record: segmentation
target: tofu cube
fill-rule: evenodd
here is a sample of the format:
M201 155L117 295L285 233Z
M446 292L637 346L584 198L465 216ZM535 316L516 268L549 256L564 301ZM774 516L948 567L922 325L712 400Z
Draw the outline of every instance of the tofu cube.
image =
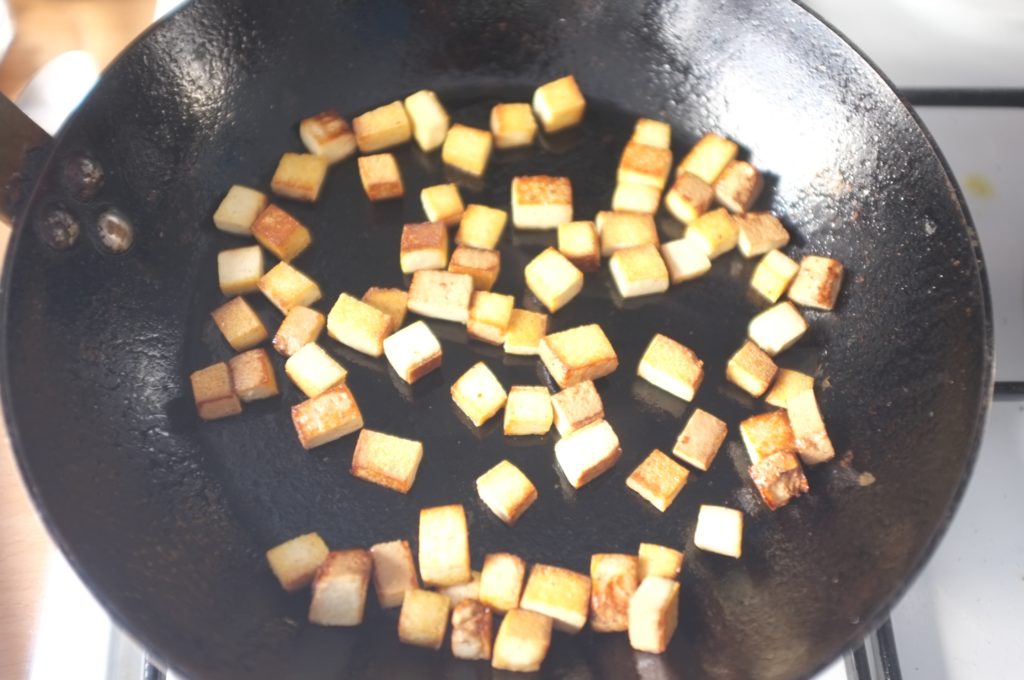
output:
M765 504L770 510L774 510L785 505L794 498L810 490L808 483L796 455L790 454L774 454L750 466L749 473Z
M730 359L727 364L726 373L726 379L736 385L754 397L759 397L766 391L776 375L778 368L769 355L762 350L754 343L748 340Z
M551 402L554 416L553 423L563 437L590 424L604 419L603 403L592 380L586 380L566 388L551 396Z
M448 113L440 101L436 93L430 90L421 90L405 98L404 103L406 112L411 124L412 135L423 152L430 152L436 150L443 144L449 128L450 120Z
M713 188L706 182L699 177L688 172L684 172L679 174L665 196L665 206L674 217L685 224L689 224L706 211L711 204L714 195Z
M424 321L417 321L386 338L383 342L383 349L388 361L399 377L407 383L412 384L425 375L440 367L442 362L442 346Z
M640 543L638 551L638 575L640 583L649 576L654 576L672 579L676 579L682 571L685 559L684 553L668 547L650 543Z
M568 75L559 79L546 83L535 90L532 101L532 107L545 132L550 134L579 124L582 120L586 106L586 101L573 75Z
M436 586L449 586L469 582L471 577L468 530L465 512L461 505L448 505L421 509L420 513L419 532L419 561L420 575L425 585Z
M538 672L550 647L553 622L551 618L526 609L515 609L508 612L503 619L494 642L492 665L494 669L521 672Z
M706 133L683 159L676 171L680 174L687 172L694 174L708 184L713 183L731 161L735 159L738 152L738 146L730 140L715 133Z
M390 316L372 306L365 303L346 293L341 293L327 316L327 329L330 336L344 345L373 357L380 357L384 352L383 342L392 332L392 321Z
M595 219L596 229L601 239L601 255L608 257L618 250L643 245L659 246L659 239L656 226L653 217L647 214L604 211L599 211Z
M494 345L502 345L515 303L513 296L490 292L485 290L474 291L471 301L467 326L467 331L470 337Z
M515 555L507 553L493 553L485 556L481 574L480 591L480 601L484 604L496 611L503 614L519 607L520 599L526 572L526 564L523 559Z
M490 118L490 128L494 138L495 146L500 149L528 146L533 144L537 131L537 125L530 104L526 103L502 103L494 106L491 111Z
M748 336L770 356L774 356L795 344L806 332L809 327L807 322L794 305L789 301L776 304L772 307L757 314L750 322L748 328Z
M462 375L451 387L451 395L456 404L475 426L479 427L503 408L507 399L507 394L498 379L484 362L478 362Z
M749 258L762 255L772 250L781 248L788 244L790 237L789 233L775 216L766 212L737 215L734 218L739 230L737 245L743 256Z
M675 442L672 453L685 462L702 471L707 471L712 463L727 435L728 429L726 423L708 412L698 408L692 414Z
M454 251L448 266L448 271L470 275L473 280L474 288L479 291L490 291L494 285L500 273L500 251L483 249L459 245Z
M793 279L799 270L799 265L792 259L779 250L772 250L765 254L754 270L751 280L750 287L768 302L775 303L789 287Z
M649 344L638 366L638 375L657 387L683 400L692 401L703 379L703 363L692 350L678 342L661 334L656 334Z
M616 250L609 260L610 273L622 298L628 298L660 293L667 291L669 287L669 273L656 245L649 244Z
M698 244L709 259L714 259L732 250L737 245L739 230L736 220L725 208L719 208L702 215L691 222L686 232L686 238Z
M373 155L359 157L357 161L361 182L368 199L372 202L388 200L402 197L404 193L404 185L397 162L393 154L389 153L382 153Z
M367 289L362 299L363 302L386 314L390 317L392 330L398 330L403 326L408 307L408 292L397 288L372 287Z
M219 230L236 235L247 236L251 235L251 226L267 206L267 197L259 191L240 185L233 185L222 200L213 216L214 224Z
M398 636L400 641L406 644L433 649L441 649L447 628L451 600L444 595L427 590L416 589L407 591L403 600L398 623Z
M322 313L305 306L294 306L286 314L272 341L273 347L281 354L287 357L292 356L305 345L316 341L325 326L326 318Z
M806 389L789 398L786 407L789 419L795 439L796 450L805 465L815 465L833 459L835 455L835 450L826 429L813 389Z
M508 436L529 435L544 435L550 430L553 420L553 412L550 394L545 386L511 386L505 408L504 423L504 434Z
M356 141L355 136L347 120L334 110L328 110L302 120L299 125L299 132L301 140L309 152L322 157L330 164L335 164L344 160L353 154L356 149Z
M395 101L372 110L357 117L352 121L357 145L360 151L364 154L382 150L408 142L412 137L412 124L404 106L401 101Z
M796 442L789 418L785 409L771 412L750 417L740 422L739 427L742 438L751 462L755 464L771 456L779 454L794 455L796 451Z
M600 241L593 221L574 221L557 225L557 236L558 250L582 272L594 272L600 270L601 258Z
M307 344L301 348L285 362L285 372L307 397L316 397L346 380L347 370L315 342Z
M457 185L450 183L427 187L421 190L420 196L422 205L427 218L431 222L442 222L447 228L459 224L465 209Z
M317 571L329 555L329 548L317 532L312 532L291 539L272 548L266 552L266 558L272 571L286 592L295 592L309 585L313 580Z
M721 506L707 505L701 505L698 514L698 518L694 538L695 545L700 549L739 559L742 549L743 513L738 510Z
M451 639L452 655L456 658L470 660L490 660L492 651L493 617L492 610L477 600L468 599L459 603L453 607L451 620L452 626L452 634Z
M540 342L539 353L542 361L557 384L563 389L587 380L596 380L613 372L618 368L618 358L610 342L598 324L588 324L545 336Z
M469 581L448 586L436 588L436 591L448 597L453 606L463 601L470 600L479 600L480 596L481 574L479 571L473 570Z
M408 309L413 312L422 316L464 324L468 323L471 300L474 289L473 278L467 274L430 270L425 270L414 273L409 291Z
M279 392L273 368L266 350L260 348L247 351L237 355L228 362L231 374L231 381L235 393L244 403L276 396Z
M771 388L764 398L766 403L781 408L786 408L789 400L798 393L813 389L814 380L812 376L791 369L779 368Z
M618 182L614 191L612 199L612 211L631 212L653 215L657 212L661 199L662 190L648 185L625 182Z
M591 581L588 576L563 568L542 564L535 564L532 568L521 598L520 608L539 613L552 618L555 629L572 634L581 630L586 623L588 617L591 588Z
M539 175L514 177L511 186L512 220L517 229L554 229L557 225L573 221L573 204L572 187L569 178Z
M664 188L672 167L672 152L667 148L651 146L631 141L626 144L621 156L617 172L617 182L639 184L649 186L660 190Z
M362 415L353 395L346 385L340 384L322 394L292 407L291 412L293 424L301 444L307 450L326 444L358 430L363 427Z
M801 261L799 270L789 289L789 299L800 305L828 311L834 308L841 286L844 270L843 265L835 259L817 256L805 256Z
M484 504L507 525L513 526L538 497L537 489L521 470L507 460L503 460L485 473L476 480L477 491Z
M251 232L258 242L280 260L288 263L306 249L312 242L311 234L307 228L286 212L275 205L270 204L261 212L252 225Z
M317 201L327 172L327 159L320 155L293 153L288 152L282 155L276 170L271 180L271 188L274 193L288 198L311 203Z
M355 477L404 494L408 492L413 484L423 455L423 443L367 429L363 429L360 433L353 455L350 472Z
M483 177L492 152L493 138L489 131L479 129L456 123L449 129L442 147L442 159L445 164L469 175L476 177Z
M373 562L373 578L379 604L384 609L400 606L407 591L418 589L419 585L414 559L408 540L395 540L374 545L369 549Z
M199 417L204 420L214 420L241 413L242 406L238 396L234 390L230 370L228 364L224 362L220 362L194 372L190 376L190 380L194 399Z
M508 215L506 211L478 204L470 204L466 208L455 236L456 244L483 249L495 249L504 231L507 221Z
M600 420L575 431L559 440L555 445L555 456L559 466L568 481L574 488L579 489L614 466L621 455L620 443L616 434L606 420Z
M505 336L504 347L505 352L509 354L529 356L538 354L540 340L546 335L548 319L546 314L520 309L513 309Z
M279 262L259 279L258 288L275 307L284 314L288 314L295 307L308 307L320 299L322 295L321 291L317 283L300 271L286 262Z
M228 343L237 353L251 348L265 341L268 336L266 329L259 317L247 302L241 297L236 297L211 312L212 319Z
M555 248L548 247L527 264L524 270L524 278L527 286L540 302L546 306L552 313L568 304L582 289L584 281L583 273L567 258Z
M639 118L635 126L631 141L637 143L663 149L669 149L671 145L671 126L666 122L645 118Z
M667 242L661 245L660 251L667 268L671 284L676 284L698 278L711 270L711 262L702 246L692 239L683 238Z
M317 571L312 584L312 595L308 618L311 623L326 626L354 626L363 623L366 599L372 567L372 559L368 551L360 549L330 552Z
M677 581L657 576L647 576L640 584L636 591L630 599L628 607L628 634L631 647L638 651L659 654L666 650L678 624L679 595L680 585Z
M264 263L262 249L257 245L220 251L218 255L218 277L220 290L224 295L231 296L256 291L259 279L264 274Z
M624 632L628 630L628 621L629 601L639 585L638 572L638 560L636 556L623 554L594 554L591 559L590 568L591 587L590 620L591 629L597 632Z
M718 202L732 212L737 213L746 213L757 199L763 187L763 181L760 173L756 168L746 161L732 160L725 167L713 183L716 198Z
M417 271L445 269L448 262L448 230L442 222L426 222L422 223L405 224L402 231L400 245L400 266L403 273L411 274Z
M626 485L663 513L670 506L686 483L689 475L688 471L660 450L654 449L629 476L626 481Z

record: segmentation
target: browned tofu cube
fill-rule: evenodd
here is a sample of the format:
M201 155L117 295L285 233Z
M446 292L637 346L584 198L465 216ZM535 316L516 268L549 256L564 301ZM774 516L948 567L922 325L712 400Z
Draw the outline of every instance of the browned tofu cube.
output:
M312 241L311 234L307 228L286 212L275 205L270 204L260 214L252 225L251 233L259 243L279 259L285 262L289 262L296 257L308 247Z
M559 440L555 445L555 455L557 463L568 481L574 488L579 489L614 466L622 454L618 438L608 421L600 420L575 431Z
M473 279L469 275L444 271L425 270L414 273L409 290L408 310L422 316L464 324L468 323L470 303L474 289Z
M431 222L441 222L447 227L453 226L459 223L465 210L457 185L449 183L427 187L421 190L420 196L422 205L427 218Z
M571 222L573 218L573 209L572 186L568 177L537 176L522 176L513 178L511 187L512 215L513 224L520 229L552 229L563 223Z
M711 270L711 262L702 246L692 239L683 238L670 241L661 245L660 251L668 271L671 284L676 284L698 278Z
M396 331L403 326L408 307L408 292L397 288L372 287L367 289L362 299L363 302L387 314L392 319L391 329Z
M264 325L256 313L242 297L236 297L214 310L211 314L212 319L231 347L236 351L240 352L251 348L267 339L268 334Z
M451 395L456 404L475 426L479 427L503 408L507 399L507 394L497 378L482 360L473 366L454 382L451 388Z
M471 577L468 530L465 512L461 505L448 505L421 509L420 513L419 532L419 563L420 575L425 585L438 586L448 586L468 582Z
M278 388L273 368L266 350L260 348L244 352L232 358L229 363L233 388L238 397L245 402L268 398L278 394Z
M213 216L213 221L218 229L225 232L241 236L251 236L251 226L267 204L267 198L263 193L241 185L233 185L222 200Z
M456 273L468 274L473 280L474 288L479 291L491 291L500 273L500 252L496 250L481 249L460 245L453 252L448 267L448 271Z
M561 224L557 227L558 250L582 272L593 272L600 269L601 254L600 241L593 221L575 221Z
M258 288L270 302L285 315L293 308L299 306L307 307L320 299L322 294L317 283L300 271L286 262L280 262L264 275L258 283Z
M452 634L451 641L452 653L455 658L470 660L490 660L492 651L493 615L491 609L477 600L467 599L457 604L453 607L451 620L452 624Z
M430 90L421 90L405 98L404 105L412 126L412 134L420 148L425 152L430 152L435 150L443 144L450 124L450 117L438 98L436 93Z
M679 174L675 181L665 196L665 206L674 217L685 224L689 224L706 211L711 204L714 195L713 188L706 182L699 177L689 172L684 172Z
M312 595L308 618L312 624L328 626L353 626L361 624L364 617L365 605L372 567L372 559L368 551L359 549L330 552L318 569L312 583Z
M739 234L739 228L736 220L725 208L719 208L703 214L692 221L686 231L686 238L698 244L702 249L709 259L714 259L736 247Z
M669 149L671 145L671 126L666 122L645 118L639 118L635 126L631 141L646 145L664 149Z
M329 552L328 546L315 531L291 539L272 548L266 552L267 563L285 591L295 592L312 583L318 569L328 556Z
M630 475L626 481L626 485L650 503L661 512L665 511L675 499L686 483L689 474L687 470L658 449L654 449L648 456Z
M448 262L448 230L442 222L426 222L422 223L405 224L402 231L400 245L400 266L403 273L409 274L423 270L444 270Z
M789 420L794 434L796 450L804 464L813 465L828 461L835 457L835 450L826 429L813 389L806 389L790 397L786 405Z
M302 120L299 125L300 137L309 152L316 155L324 157L329 164L335 164L347 158L353 154L356 148L355 136L348 123L337 111L329 110Z
M619 294L624 298L629 298L666 292L670 284L668 270L657 246L652 244L647 244L617 250L610 256L609 269Z
M501 345L504 341L505 336L514 306L514 297L484 290L474 291L471 301L467 326L467 331L470 337L494 345Z
M408 492L413 484L423 455L423 443L367 429L363 429L360 433L353 455L350 472L353 476L404 494Z
M383 342L384 354L399 377L407 383L412 384L425 375L440 367L442 362L442 349L438 340L423 321L418 321L389 336Z
M649 576L657 576L672 579L677 578L681 572L684 564L685 557L684 553L668 547L650 543L640 543L638 551L638 575L640 583Z
M810 490L808 483L796 455L781 453L769 456L750 466L749 473L766 506L773 511L785 505L794 498Z
M628 634L631 647L638 651L660 654L665 651L676 629L678 621L679 597L680 584L676 581L657 576L648 576L642 581L630 600L628 608Z
M479 571L471 570L471 579L467 582L436 588L436 591L448 597L453 606L465 600L479 600L480 596L480 589L481 575Z
M362 414L349 388L343 383L318 396L292 407L291 413L294 426L302 446L308 450L335 440L360 429L363 425Z
M741 555L742 547L743 515L741 511L726 507L707 505L701 505L698 514L698 519L694 537L694 543L699 549L739 559Z
M699 177L709 184L714 182L730 162L735 159L738 152L738 147L734 142L714 133L706 133L683 159L678 168L678 173L689 172Z
M579 124L582 120L586 106L586 102L575 79L571 74L539 86L534 93L532 101L532 107L545 132L550 134Z
M658 210L661 200L662 190L648 185L625 182L618 182L612 196L612 211L618 211L633 212L654 215Z
M648 346L639 364L638 375L652 384L681 399L692 401L703 379L703 363L691 349L661 334L656 334Z
M384 351L383 342L391 333L392 329L390 316L346 293L342 293L328 314L327 323L328 334L337 341L351 348L374 357L380 357Z
M771 388L764 398L766 403L781 408L786 408L789 399L801 392L813 389L814 381L812 376L791 369L779 368Z
M537 125L530 104L526 103L504 103L495 105L492 109L490 117L490 128L494 138L495 146L500 149L507 148L512 148L532 145L537 134Z
M294 306L287 312L283 321L273 339L273 347L282 355L290 357L305 345L316 341L325 326L326 318L322 313L305 306Z
M536 488L519 468L505 459L493 467L476 480L477 491L484 504L504 522L512 527L538 497Z
M795 344L805 333L808 329L809 325L797 308L790 302L786 301L775 305L759 313L748 324L748 336L770 356L775 356Z
M763 351L753 342L748 340L730 359L727 365L726 374L727 380L755 397L760 397L768 388L774 378L778 368L770 356Z
M702 471L707 471L718 452L727 435L728 429L726 423L708 412L698 408L693 413L675 442L672 453L685 462Z
M480 601L501 614L518 608L526 572L526 563L521 557L507 553L493 553L485 556L481 577L480 588Z
M793 260L779 250L771 250L763 256L753 272L750 285L753 290L766 300L773 303L777 301L788 288L799 270L799 265Z
M483 176L491 155L493 144L493 138L491 132L456 123L449 129L442 148L442 160L447 165L475 177Z
M420 588L414 560L408 541L397 540L374 545L369 549L373 562L373 575L375 588L380 606L385 609L400 606L407 591Z
M523 609L513 609L506 614L500 626L494 643L492 667L501 670L524 672L534 672L539 671L550 646L553 622L550 617Z
M281 196L307 202L314 202L318 199L327 171L327 159L319 155L292 153L284 153L271 180L271 188L273 192Z
M506 211L477 204L470 204L466 208L455 237L456 244L483 249L495 249L506 226L508 216Z
M392 147L409 141L412 137L412 125L402 101L395 101L377 108L353 119L353 126L357 145L361 153L369 153Z
M440 649L447 629L450 604L449 598L444 595L426 590L415 589L406 592L399 617L398 634L400 641L406 644L433 649Z
M301 348L285 362L285 372L307 397L315 397L346 380L347 370L316 343L309 343Z
M597 632L624 632L628 630L628 621L629 601L639 585L639 570L637 557L632 555L607 553L592 555L590 566L591 589L590 618L591 629Z
M221 362L191 373L190 378L194 399L199 417L205 420L214 420L241 413L242 409L241 403L233 388L230 371L227 363Z
M533 293L552 313L568 304L582 289L584 281L583 273L555 248L548 247L527 264L524 270L524 278L527 286Z
M401 198L404 194L404 186L397 162L393 154L389 153L371 155L357 158L359 173L364 190L369 200L373 202Z
M254 245L220 251L217 258L218 266L218 281L221 292L227 296L238 295L256 291L259 279L264 274L264 260L262 250L259 245Z
M553 413L550 394L545 386L514 386L510 388L505 408L504 427L504 434L508 436L529 435L544 435L550 430L553 420Z
M563 437L590 424L604 419L603 403L592 380L586 380L566 388L551 396L551 402L554 416L553 423Z
M591 588L591 581L588 576L563 568L542 564L535 564L532 568L521 598L520 608L539 613L552 618L555 629L570 633L575 633L582 629L587 621Z
M778 219L770 213L764 212L736 215L734 219L739 229L737 245L743 256L749 258L762 255L772 250L781 248L788 244L790 237L789 233Z
M513 309L504 341L504 349L506 353L518 355L537 355L539 351L539 341L546 335L548 318L546 314L520 309Z
M617 183L632 183L645 185L660 189L664 188L671 169L672 161L672 154L669 149L650 146L632 141L625 146L621 156L617 174Z
M659 239L656 226L653 217L648 214L606 211L599 211L596 216L595 225L601 241L601 256L609 257L615 252L622 249L643 245L659 245Z
M795 437L786 410L778 410L771 412L752 416L740 422L739 427L742 438L751 461L755 464L773 455L780 454L794 455L796 451Z
M789 289L789 298L794 302L800 305L825 310L833 310L841 287L844 270L843 265L835 259L817 256L806 256L801 260L800 268Z
M760 172L747 161L731 160L713 183L716 198L718 202L732 212L737 213L744 213L748 211L758 197L763 187L763 182Z
M541 341L539 347L539 354L545 366L558 385L563 389L586 380L596 380L613 372L618 368L618 358L610 342L598 324L588 324L545 336Z

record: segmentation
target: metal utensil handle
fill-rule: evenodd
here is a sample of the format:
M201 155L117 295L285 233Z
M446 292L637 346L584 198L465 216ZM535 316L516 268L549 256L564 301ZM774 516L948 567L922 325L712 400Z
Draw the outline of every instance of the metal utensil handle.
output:
M27 152L50 141L50 136L26 115L12 102L4 96L0 94L0 152L0 222L9 226L13 225L13 204Z

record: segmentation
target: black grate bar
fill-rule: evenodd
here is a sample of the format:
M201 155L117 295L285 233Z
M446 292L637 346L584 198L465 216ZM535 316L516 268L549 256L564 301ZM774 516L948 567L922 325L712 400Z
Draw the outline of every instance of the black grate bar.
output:
M994 388L994 399L997 401L1017 401L1024 400L1024 381L996 381Z
M885 680L902 680L902 673L900 668L891 618L887 618L875 632L875 638L883 676Z
M997 88L902 88L898 91L909 103L915 106L989 107L1024 107L1024 89L1010 88L1001 89Z

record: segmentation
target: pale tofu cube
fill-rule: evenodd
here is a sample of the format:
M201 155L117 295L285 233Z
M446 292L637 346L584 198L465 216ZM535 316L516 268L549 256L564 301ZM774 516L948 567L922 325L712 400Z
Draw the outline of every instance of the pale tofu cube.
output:
M253 189L240 185L233 185L222 200L213 216L214 224L219 230L236 235L247 236L251 235L251 226L266 207L268 202L265 194Z
M820 256L805 256L801 261L799 270L789 289L789 298L798 305L824 310L833 310L842 284L844 268L840 262L834 259Z
M663 149L669 149L671 145L671 136L672 132L670 124L665 122L646 118L639 118L635 126L631 141L637 143Z
M624 182L618 182L612 196L612 210L622 212L633 212L652 215L656 213L661 200L661 189L646 185Z
M618 250L644 245L659 246L659 239L656 225L652 216L647 214L606 211L599 211L595 219L596 230L600 236L602 256L608 257Z
M507 394L500 382L490 369L482 362L478 362L462 375L451 387L451 396L456 404L475 426L479 427L504 407L507 399Z
M538 497L537 489L520 469L507 460L503 460L485 473L476 480L477 492L484 504L507 525L513 526Z
M322 294L318 284L302 272L286 262L280 262L261 277L258 283L258 288L271 303L284 314L288 314L295 307L308 307L320 299Z
M422 223L405 224L402 231L400 245L400 265L402 273L409 274L423 270L443 270L448 264L448 230L442 222L426 222Z
M794 305L787 301L775 305L757 314L750 322L748 326L748 336L770 356L774 356L795 344L806 332L810 326Z
M491 111L490 118L490 128L494 138L495 146L500 149L528 146L533 144L537 131L537 124L529 103L502 103L494 106Z
M478 204L470 204L466 208L455 236L456 244L483 249L495 249L504 231L507 221L508 215L506 211Z
M676 171L680 174L687 172L692 173L708 184L713 183L731 161L735 159L738 152L737 144L715 133L706 133L682 160Z
M815 465L833 459L835 455L835 450L826 429L813 389L808 389L791 396L786 405L788 415L795 439L796 450L805 465Z
M619 292L623 298L628 298L660 293L667 291L669 287L669 273L657 246L649 244L617 250L613 253L609 262L609 270Z
M261 212L252 225L251 232L257 241L277 258L284 262L289 262L306 249L312 243L312 237L308 229L289 214L275 205L270 204Z
M779 454L794 455L796 451L796 442L789 418L785 410L777 410L772 412L761 414L747 418L740 422L739 427L740 433L751 462L755 464L771 456Z
M676 456L685 462L702 471L707 471L717 454L727 435L728 429L726 423L708 412L698 408L694 411L676 440L672 452Z
M545 132L550 134L577 125L581 122L585 112L586 102L573 75L568 75L559 79L546 83L535 90L532 101L532 107Z
M747 258L755 257L785 246L790 240L790 234L775 216L767 212L738 214L734 218L739 230L737 246L742 255Z
M447 629L450 606L450 600L444 595L427 590L416 589L407 591L403 600L398 623L398 636L400 641L406 644L433 649L441 649Z
M573 206L572 187L569 178L538 175L514 177L511 185L512 219L515 227L521 229L554 229L557 225L573 221Z
M357 163L362 185L369 200L374 202L399 198L404 195L404 185L397 162L393 154L389 153L384 153L359 157Z
M460 245L454 251L448 266L448 271L456 273L468 274L472 277L475 289L479 291L488 291L492 289L500 273L500 252L496 250L489 250Z
M341 293L327 316L327 329L330 336L339 342L355 350L374 357L380 357L384 352L383 342L392 332L392 321L390 316L370 305L365 303L346 293Z
M315 531L291 539L272 548L266 552L266 558L271 569L286 592L295 592L309 585L313 580L317 571L329 555L328 546Z
M692 401L703 379L703 363L692 350L678 342L661 334L655 334L644 353L638 367L638 375L657 387L683 400Z
M651 146L631 141L625 147L621 156L617 172L617 182L639 184L649 186L659 190L663 189L670 173L672 164L672 154L670 149Z
M699 510L697 524L694 537L694 542L697 547L703 550L735 558L741 557L742 547L743 519L743 513L738 510L721 506L707 505L701 505Z
M326 317L321 313L306 306L294 306L286 314L272 341L273 347L282 355L290 357L305 345L316 341L326 325Z
M559 440L555 445L555 456L559 466L568 481L574 488L579 489L614 466L621 455L621 447L617 436L607 421L600 420L575 431Z
M763 181L760 173L756 168L746 161L733 160L727 164L713 184L716 198L718 202L732 212L737 213L744 213L748 211L758 197L763 187Z
M725 208L719 208L700 216L690 223L686 232L686 238L698 244L710 260L714 259L732 250L737 245L739 234L739 228L735 219Z
M235 393L244 403L276 396L279 392L273 368L266 350L260 348L247 351L237 355L228 362L231 374L231 381Z
M686 483L689 475L688 471L660 450L654 449L629 476L626 481L626 485L663 513L670 506Z
M445 164L467 174L476 177L482 177L486 169L492 152L493 138L491 132L456 123L449 130L442 146L442 159Z
M768 457L750 466L749 475L767 507L773 511L785 505L794 498L809 491L808 483L796 455L779 453Z
M446 110L440 101L436 93L430 90L421 90L405 98L404 103L406 112L411 124L413 138L424 152L430 152L439 148L445 140L450 124L450 119Z
M481 574L480 591L480 602L500 613L505 613L519 607L520 599L526 572L526 564L523 559L515 555L507 553L493 553L485 556Z
M685 224L689 224L706 211L711 204L714 195L713 188L706 182L699 177L689 172L684 172L679 174L665 196L664 203L669 212L677 219Z
M527 264L524 270L524 278L527 286L540 302L552 312L556 312L570 302L582 289L584 281L583 273L567 258L555 248L548 247Z
M408 492L413 484L423 455L423 443L367 429L363 429L360 433L353 455L350 472L355 477L404 494Z
M769 302L775 303L789 287L793 279L799 270L799 266L794 260L778 250L772 250L765 254L754 270L751 280L750 287L762 297Z
M521 598L520 607L550 617L553 621L555 629L572 634L577 633L586 623L589 611L589 604L591 589L591 581L588 576L563 568L542 564L535 564L532 568Z
M773 362L771 357L762 350L753 342L748 340L730 359L727 364L726 373L726 379L736 385L754 397L759 397L766 391L773 380L778 370L778 366Z
M558 250L582 272L594 272L600 269L601 259L600 241L593 221L574 221L558 225L557 230L557 236Z
M467 600L480 600L481 572L473 570L469 581L462 583L437 588L436 591L442 594L449 598L453 606Z
M357 117L352 121L357 145L360 151L365 154L389 148L409 141L412 137L412 125L402 101L395 101L372 110Z
M678 621L679 598L680 584L673 580L657 576L647 576L640 584L636 591L630 599L628 609L628 634L631 647L638 651L659 654L665 651L677 627Z
M299 125L299 132L301 140L310 153L324 157L328 164L333 164L343 161L354 153L356 148L356 141L355 136L347 120L342 117L337 111L329 110L302 120Z
M640 543L638 551L638 575L640 582L650 576L654 576L672 579L676 579L682 571L685 559L684 553L668 547L650 543Z
M246 301L241 297L236 297L211 312L212 319L228 343L237 353L251 348L261 343L267 339L268 333L260 318Z
M417 272L413 276L409 291L408 309L413 312L422 316L464 324L468 323L470 305L474 289L473 278L467 274L463 274L443 271L426 270Z
M367 592L373 563L368 551L360 549L330 552L319 568L312 583L312 595L308 618L312 624L327 626L354 626L363 623Z
M345 385L341 384L322 394L292 407L291 412L293 423L302 446L308 450L338 439L362 428L363 424L362 414L349 388Z
M421 190L420 196L422 206L429 222L442 222L447 228L459 223L465 210L457 185L449 183L427 187Z
M471 300L467 330L469 337L494 345L502 345L515 303L513 296L480 290L473 293Z
M400 606L407 591L418 589L419 585L414 559L408 540L395 540L374 545L369 549L373 562L373 578L379 604L384 609Z
M461 602L453 607L451 620L452 626L451 646L453 657L468 660L490 660L492 651L493 621L493 614L490 608L478 601L469 599Z
M318 155L294 153L289 152L282 155L271 181L271 190L278 195L305 202L314 202L318 199L327 171L328 164L326 158Z
M551 400L554 418L553 423L563 437L590 424L604 419L603 403L592 380L586 380L566 388L551 396Z
M813 389L814 381L813 377L798 371L784 368L779 368L771 388L764 398L766 403L781 408L786 408L789 400L798 393Z
M629 601L639 585L637 556L622 554L593 554L590 565L591 591L590 614L590 628L596 632L625 632L628 628L628 617Z
M218 255L218 277L220 290L224 295L231 296L256 291L259 279L264 274L264 263L262 249L257 245L220 251Z
M557 384L563 389L587 380L596 380L613 372L618 368L618 358L610 342L598 324L588 324L545 336L540 342L539 353L542 361Z
M442 346L424 321L417 321L385 338L383 342L384 353L388 361L401 379L410 384L441 366L442 358Z
M521 309L513 309L504 341L504 351L509 354L530 356L539 354L539 341L547 334L548 315Z
M369 287L364 295L361 301L385 313L390 317L392 322L391 326L393 330L398 330L403 326L408 307L408 292L397 288Z
M315 342L307 344L301 348L285 362L285 372L307 397L315 397L337 385L343 383L347 376L347 370Z
M242 405L233 387L230 369L227 363L221 362L193 372L190 376L190 381L197 410L199 417L204 420L213 420L235 415L242 412Z
M503 619L494 642L492 665L494 669L521 672L535 672L539 671L550 647L553 621L550 617L522 609L515 609L508 612Z
M702 246L692 239L684 238L667 242L661 245L660 252L668 270L670 284L676 284L695 279L707 273L711 268L711 262Z
M419 532L419 563L420 575L425 585L436 586L449 586L469 582L471 577L468 530L465 512L461 505L448 505L421 509L420 513Z
M553 420L553 412L550 393L545 386L512 386L510 390L505 408L504 423L504 434L508 436L531 435L544 435L550 430Z

